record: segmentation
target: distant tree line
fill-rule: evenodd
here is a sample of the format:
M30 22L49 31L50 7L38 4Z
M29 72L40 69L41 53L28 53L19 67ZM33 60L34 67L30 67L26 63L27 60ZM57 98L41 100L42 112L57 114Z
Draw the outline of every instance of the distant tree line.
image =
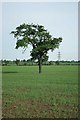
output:
M24 60L26 59L22 60L17 59L15 60L0 60L0 65L5 66L12 66L10 65L19 66L34 66L38 65L38 61L32 60L33 59ZM58 61L45 61L44 60L43 65L80 65L80 61L73 61L75 60L69 61L63 61L65 60L60 61L56 60Z

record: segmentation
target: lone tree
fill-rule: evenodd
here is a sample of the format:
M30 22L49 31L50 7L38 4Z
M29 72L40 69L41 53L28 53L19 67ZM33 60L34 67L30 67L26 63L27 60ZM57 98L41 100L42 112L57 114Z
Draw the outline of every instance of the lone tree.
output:
M36 24L38 25L32 24L25 24L25 23L21 25L17 27L16 26L16 30L11 32L11 34L13 34L16 39L17 37L16 48L17 49L20 47L22 47L24 50L25 51L29 44L32 46L32 50L30 56L31 54L32 59L36 60L36 59L38 60L39 72L40 73L41 73L42 63L45 59L49 59L48 58L47 54L49 50L53 51L54 49L59 47L60 42L62 42L62 38L61 37L57 38L53 38L51 34L43 27L45 26L40 25Z
M19 65L20 59L19 61L17 58L15 62L18 67Z

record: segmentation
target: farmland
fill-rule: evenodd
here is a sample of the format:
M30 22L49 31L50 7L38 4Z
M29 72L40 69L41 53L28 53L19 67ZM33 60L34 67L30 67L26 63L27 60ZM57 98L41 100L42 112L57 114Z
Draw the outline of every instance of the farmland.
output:
M2 91L3 91L2 95L3 99L2 100L2 113L4 118L27 118L31 117L52 118L76 118L78 115L78 67L74 65L74 66L69 65L65 66L60 66L54 65L56 66L43 66L42 68L42 72L40 75L38 72L38 67L36 66L3 66L2 69Z

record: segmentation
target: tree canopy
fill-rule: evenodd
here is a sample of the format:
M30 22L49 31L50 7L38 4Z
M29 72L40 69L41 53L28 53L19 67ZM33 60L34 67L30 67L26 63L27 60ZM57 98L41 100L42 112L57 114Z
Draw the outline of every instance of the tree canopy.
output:
M43 27L45 26L40 25L36 24L38 25L32 24L25 24L25 23L21 25L17 27L16 26L16 30L11 32L11 34L14 34L14 37L17 38L16 47L17 50L19 47L22 47L25 51L29 44L32 46L32 50L30 55L31 55L32 58L30 58L35 60L36 58L38 61L39 69L39 73L41 73L41 66L43 61L48 60L48 58L47 54L49 50L53 51L54 49L59 47L59 45L62 41L62 38L61 37L57 38L52 37L52 35Z

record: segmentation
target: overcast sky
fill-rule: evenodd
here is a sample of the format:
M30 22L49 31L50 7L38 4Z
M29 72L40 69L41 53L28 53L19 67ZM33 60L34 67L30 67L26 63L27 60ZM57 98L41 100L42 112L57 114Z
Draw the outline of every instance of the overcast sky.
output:
M12 60L17 58L18 59L29 59L30 57L30 55L31 47L28 48L24 54L22 54L22 50L23 51L21 48L17 50L15 48L16 39L13 38L13 34L12 36L10 33L13 29L14 31L16 27L23 23L31 23L44 25L47 30L51 33L53 37L62 37L63 39L63 41L60 46L59 50L57 49L55 49L55 51L51 53L52 52L47 53L49 54L49 60L57 60L58 58L58 53L60 50L61 56L61 60L77 60L78 58L78 3L76 2L58 2L46 3L48 2L43 3L39 3L33 2L35 3L22 2L24 3L17 2L9 3L11 2L7 2L2 4L2 58L5 59L10 59Z

